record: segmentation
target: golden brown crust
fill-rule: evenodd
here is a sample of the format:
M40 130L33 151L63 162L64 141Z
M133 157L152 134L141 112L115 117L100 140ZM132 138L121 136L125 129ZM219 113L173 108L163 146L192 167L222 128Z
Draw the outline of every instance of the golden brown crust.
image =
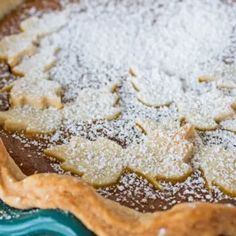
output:
M1 0L0 3L0 19L6 14L10 11L15 8L21 3L24 1L22 0Z
M40 208L59 208L63 210L69 211L77 217L90 229L94 231L97 235L106 236L134 236L181 235L189 235L193 236L204 235L208 236L221 235L236 235L236 208L228 205L204 203L180 204L167 211L163 212L150 213L142 214L106 199L97 194L93 188L84 182L74 177L66 176L62 176L55 174L39 174L26 177L17 166L7 152L2 142L0 142L0 198L5 202L11 206L22 209L37 207Z

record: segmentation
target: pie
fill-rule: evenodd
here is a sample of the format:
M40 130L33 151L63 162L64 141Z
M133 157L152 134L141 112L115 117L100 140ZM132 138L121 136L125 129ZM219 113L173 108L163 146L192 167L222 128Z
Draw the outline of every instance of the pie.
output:
M236 5L234 1L206 0L193 1L187 0L158 1L106 0L71 1L61 0L27 0L23 2L1 0L0 7L0 97L0 198L10 206L21 209L40 208L58 208L72 213L97 235L106 236L144 236L207 235L211 236L236 235L236 52Z

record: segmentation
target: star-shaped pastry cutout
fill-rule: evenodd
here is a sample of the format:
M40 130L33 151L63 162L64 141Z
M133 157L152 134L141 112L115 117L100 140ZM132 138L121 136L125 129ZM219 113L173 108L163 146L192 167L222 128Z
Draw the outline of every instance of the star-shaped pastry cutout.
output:
M62 167L65 169L81 175L87 182L96 186L107 185L116 182L123 171L127 168L141 173L154 182L158 179L178 180L183 179L190 174L192 170L190 165L188 163L191 157L193 150L193 144L191 143L191 139L194 134L193 128L189 125L170 131L167 127L161 128L156 125L149 122L144 122L139 124L147 132L147 136L143 144L131 146L129 148L125 149L113 141L105 138L99 138L95 141L91 141L84 138L73 138L69 143L52 147L45 150L45 153L58 159L63 162ZM150 127L155 128L155 130L149 131Z
M116 106L116 104L119 98L115 92L115 90L118 85L117 83L112 83L108 85L99 89L95 89L89 88L81 90L78 93L76 100L70 104L65 105L63 112L64 114L64 118L70 122L74 122L89 121L102 119L111 120L117 118L121 112L120 108Z
M62 89L60 85L56 81L52 81L47 79L47 75L45 75L45 79L41 78L37 78L25 77L18 80L13 83L12 88L10 92L10 103L12 107L17 107L27 105L31 105L32 107L41 109L46 108L51 106L59 109L62 108L62 104L61 99Z
M25 107L18 108L14 108L7 111L1 112L0 113L0 125L2 125L4 129L12 132L19 131L25 131L26 135L48 134L55 132L60 126L62 117L61 116L61 112L57 110L52 108L43 110L33 108L28 106L23 106Z
M132 82L133 85L136 91L136 95L139 101L148 106L157 107L168 105L169 105L175 100L176 96L177 96L182 93L182 88L181 81L177 78L169 76L158 70L153 70L143 75L141 73L135 72L132 68L130 71Z
M199 95L193 92L187 92L177 100L177 107L181 117L193 125L198 129L205 130L209 130L214 129L219 125L216 123L226 119L234 114L233 106L234 108L236 104L236 99L232 97L224 95L223 92L216 89L214 89Z
M209 186L211 189L213 185L215 185L228 194L236 196L236 151L233 149L227 149L220 145L200 145L196 154L194 158L195 165L202 170Z

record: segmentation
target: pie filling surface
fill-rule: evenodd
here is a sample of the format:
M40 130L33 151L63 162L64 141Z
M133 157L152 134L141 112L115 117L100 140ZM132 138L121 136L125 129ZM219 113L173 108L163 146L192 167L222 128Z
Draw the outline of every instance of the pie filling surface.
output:
M235 54L236 4L225 1L152 1L93 1L67 2L33 0L27 2L0 22L0 84L1 88L0 101L0 135L8 151L22 171L27 175L52 172L68 175L75 175L97 188L98 194L141 212L153 212L159 210L166 210L179 203L200 201L236 204L236 84Z

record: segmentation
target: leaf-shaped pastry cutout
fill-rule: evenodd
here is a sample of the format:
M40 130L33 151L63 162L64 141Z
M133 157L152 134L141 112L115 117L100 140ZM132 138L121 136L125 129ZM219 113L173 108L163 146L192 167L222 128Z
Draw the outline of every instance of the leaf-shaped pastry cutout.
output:
M144 75L146 76L142 76L142 74L137 74L139 73L132 72L132 81L133 85L136 90L136 95L139 100L144 104L148 106L158 107L171 104L175 99L177 95L181 94L182 91L182 87L181 82L178 78L170 77L163 73L158 70L154 70Z
M202 170L210 188L214 185L216 185L225 192L231 195L236 196L236 154L235 150L231 149L226 149L220 145L208 145L206 146L202 145L197 149L199 149L194 158L197 166Z
M169 126L163 126L156 123L152 121L139 121L138 123L146 133L146 137L143 143L131 148L135 156L129 164L129 168L130 168L145 175L149 179L151 179L154 183L156 179L181 180L185 178L191 174L192 169L189 163L192 156L193 150L193 145L191 139L195 134L194 130L192 126L188 124L181 128L177 128L177 123Z
M203 130L208 130L216 128L218 124L216 123L225 119L226 119L234 114L232 107L234 107L236 103L236 99L225 95L220 91L216 89L207 92L199 95L192 92L188 92L178 99L177 104L178 110L182 118L193 125L197 128Z
M236 87L236 68L234 64L233 65L229 65L223 64L217 66L217 70L216 70L210 74L201 76L198 79L199 82L215 82L215 83L218 88L235 89Z
M62 168L79 174L88 182L96 186L101 185L105 185L113 183L118 179L124 169L129 168L139 172L154 182L156 178L159 178L171 180L178 180L183 179L191 173L192 169L187 163L191 157L193 146L191 142L189 141L194 133L192 127L187 125L180 129L170 132L165 128L162 130L157 127L152 133L148 134L145 142L139 145L137 144L126 149L124 149L116 143L105 138L99 138L95 141L90 141L83 138L74 138L67 144L52 147L45 150L45 153L58 159L63 162Z
M20 62L23 56L29 56L33 55L36 51L36 48L33 42L36 38L35 39L35 35L24 32L18 34L4 37L0 42L0 58L6 60L7 60L8 64L12 66L14 66Z
M67 23L67 19L65 15L62 13L47 13L49 14L44 14L43 16L39 18L34 16L23 21L20 25L22 31L29 32L32 34L37 35L37 37L42 37L57 31L61 28Z
M207 76L203 76L199 78L199 82L207 82L205 83L211 82L215 82L217 88L222 89L235 89L236 87L236 81L224 79L222 79L215 77Z
M13 72L22 76L23 76L37 72L46 72L54 66L56 62L56 57L55 55L58 50L58 49L53 46L50 46L46 47L42 46L42 48L35 54L31 56L28 56L24 57L20 64L19 64L13 68L12 69Z
M54 13L44 14L41 18L33 17L29 18L21 23L22 32L18 34L4 37L0 42L0 58L7 60L8 64L12 66L12 67L19 63L24 56L29 56L33 55L36 51L36 47L35 47L34 43L38 43L39 38L48 34L52 33L56 31L66 24L67 20L64 14Z
M65 119L71 122L89 121L94 120L105 119L110 120L114 119L118 117L120 113L120 108L116 107L115 106L118 100L119 99L117 95L114 90L118 84L115 83L99 89L91 89L91 88L80 90L75 101L68 105L65 105L64 110L63 109Z
M124 152L121 146L114 142L105 138L98 138L95 142L82 138L77 137L72 139L70 143L68 144L52 147L44 151L47 155L55 157L60 160L63 161L62 168L80 174L84 180L96 186L101 185L105 185L110 184L117 181L122 172L124 168L124 161L123 156Z
M234 132L236 132L236 115L234 115L234 116L228 119L221 122L220 124L222 129Z
M25 131L25 133L31 135L52 133L61 126L61 112L57 110L52 108L44 110L37 109L27 106L24 107L11 109L7 111L1 112L0 113L0 123L3 127L6 130L14 132L15 131Z
M61 95L62 91L61 86L55 81L39 78L35 78L25 77L27 78L22 78L14 82L13 86L10 92L10 102L13 108L14 107L22 106L26 105L30 105L35 108L40 108L38 109L46 108L50 106L60 109L62 106L61 99Z

